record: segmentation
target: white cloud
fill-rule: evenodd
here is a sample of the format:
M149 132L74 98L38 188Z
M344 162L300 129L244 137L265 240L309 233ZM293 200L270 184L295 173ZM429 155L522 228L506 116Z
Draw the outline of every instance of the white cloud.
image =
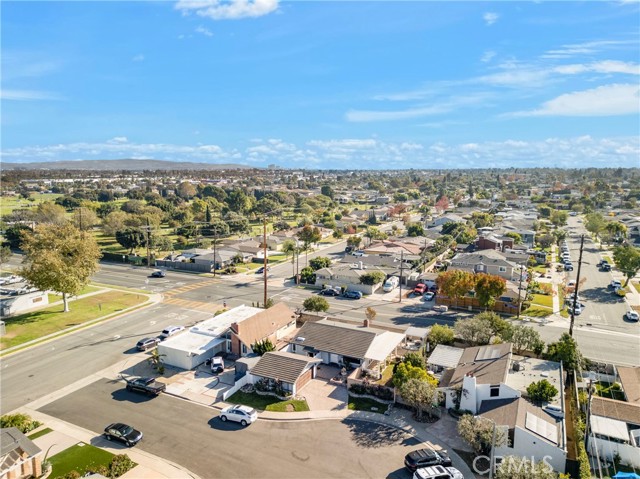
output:
M176 9L181 11L185 15L194 12L199 16L218 20L226 19L255 18L275 12L278 8L278 0L232 0L228 1L220 0L179 0L175 6Z
M535 110L512 113L506 116L524 117L529 116L614 116L640 113L640 86L632 84L613 84L602 86L592 89L564 94L544 103L541 108Z
M118 136L120 137L115 137L107 141L108 144L123 144L128 142L128 138L124 136Z
M488 12L484 13L483 18L485 22L488 26L492 25L498 20L499 16L497 13L491 12Z
M541 58L549 59L566 58L578 55L592 55L600 52L606 49L611 49L627 45L636 45L638 41L630 40L599 40L597 41L592 41L575 44L570 44L562 45L560 48L547 51L545 54L541 55Z
M140 62L144 61L145 58L143 54L137 54L139 55L135 55L132 59L133 62Z
M602 73L609 74L614 73L618 73L636 75L640 75L640 65L629 62L616 61L610 60L605 60L603 61L595 62L588 64L574 64L562 65L554 68L553 71L563 74L577 74L589 72Z
M195 32L209 37L213 36L213 33L208 29L202 26L198 26L197 28L196 26Z
M494 51L485 51L480 59L482 61L481 62L485 63L489 62L496 56L496 52Z
M2 100L19 101L27 101L50 100L61 100L62 98L58 95L51 92L35 90L25 90L3 89L0 92L0 97Z

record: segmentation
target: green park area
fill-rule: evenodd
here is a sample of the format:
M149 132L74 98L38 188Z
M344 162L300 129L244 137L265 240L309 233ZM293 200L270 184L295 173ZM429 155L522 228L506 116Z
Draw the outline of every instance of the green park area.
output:
M71 327L78 326L98 318L120 312L128 308L144 303L147 299L146 295L117 291L107 292L75 300L69 303L70 311L65 313L62 304L48 307L13 317L5 319L6 327L6 333L0 339L0 351L59 332Z
M0 215L4 216L16 209L29 208L34 208L39 204L45 201L52 201L61 196L61 194L45 193L32 193L28 199L26 199L21 196L3 196L0 205Z

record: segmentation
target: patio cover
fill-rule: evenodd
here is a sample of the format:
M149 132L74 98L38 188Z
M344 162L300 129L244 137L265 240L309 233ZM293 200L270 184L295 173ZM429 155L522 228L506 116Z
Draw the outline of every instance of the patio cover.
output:
M404 334L385 331L385 332L378 335L373 339L364 357L367 359L383 362L405 338Z
M626 442L630 441L627 423L614 419L591 415L591 425L593 433L622 440Z
M421 339L424 340L427 336L429 332L429 328L410 327L405 331L405 335L408 337L416 337Z
M619 472L612 476L612 479L640 479L640 475L637 474L632 472Z

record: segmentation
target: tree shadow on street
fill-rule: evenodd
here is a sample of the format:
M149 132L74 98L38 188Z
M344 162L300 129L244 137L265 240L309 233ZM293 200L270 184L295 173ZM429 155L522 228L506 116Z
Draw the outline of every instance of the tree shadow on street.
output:
M407 433L395 427L364 421L345 419L343 422L349 429L355 442L359 446L369 448L375 448L395 445L416 446L421 443Z

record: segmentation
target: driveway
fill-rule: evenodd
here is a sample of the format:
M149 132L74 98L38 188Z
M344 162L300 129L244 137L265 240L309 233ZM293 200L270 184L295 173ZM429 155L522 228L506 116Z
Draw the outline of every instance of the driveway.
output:
M311 380L299 391L299 395L304 396L308 404L311 411L330 410L341 410L346 409L348 398L346 383L333 378L341 378L340 369L336 367L322 364L318 367L316 378Z

